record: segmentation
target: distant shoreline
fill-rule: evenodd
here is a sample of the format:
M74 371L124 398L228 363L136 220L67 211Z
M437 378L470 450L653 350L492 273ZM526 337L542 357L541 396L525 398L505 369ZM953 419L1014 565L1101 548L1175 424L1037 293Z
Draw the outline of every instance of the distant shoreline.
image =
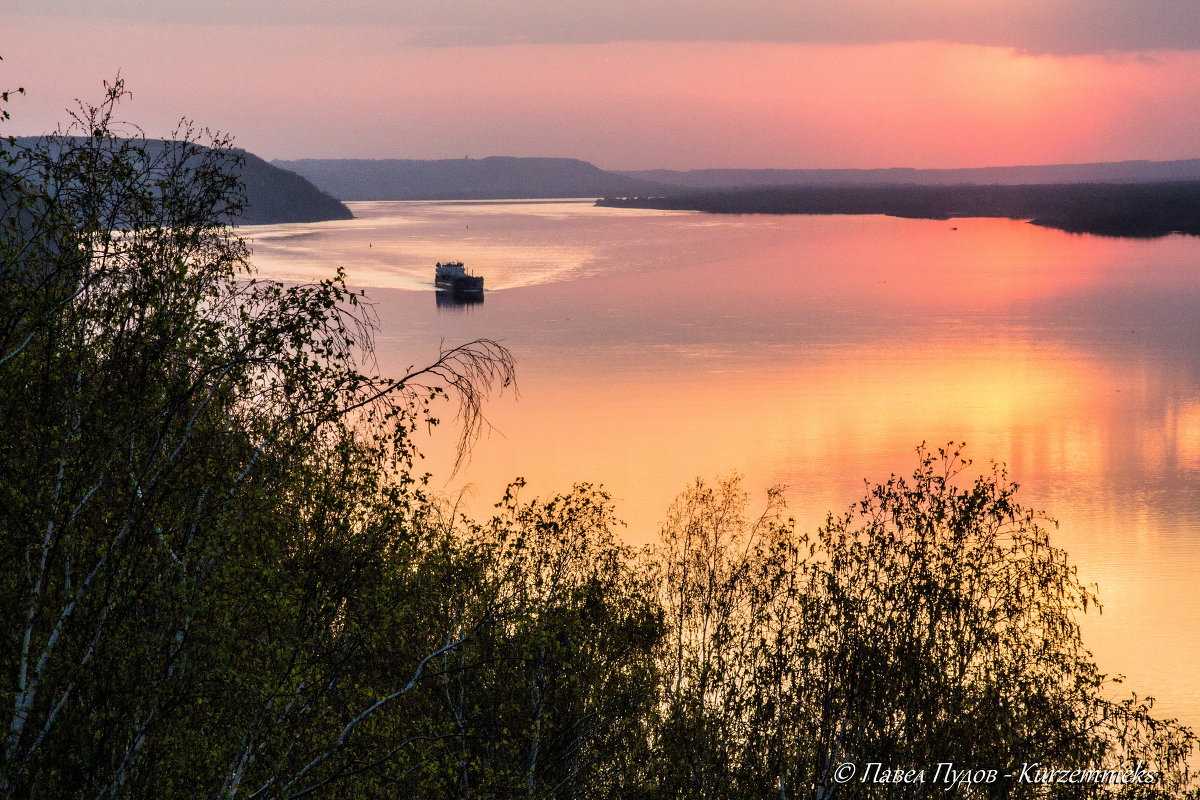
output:
M1074 233L1130 238L1154 238L1176 233L1200 236L1200 180L1133 184L967 185L801 186L685 191L657 197L608 197L597 201L597 206L667 210L685 210L730 214L878 214L908 218L946 220L961 217L993 217L1026 220L1036 225Z

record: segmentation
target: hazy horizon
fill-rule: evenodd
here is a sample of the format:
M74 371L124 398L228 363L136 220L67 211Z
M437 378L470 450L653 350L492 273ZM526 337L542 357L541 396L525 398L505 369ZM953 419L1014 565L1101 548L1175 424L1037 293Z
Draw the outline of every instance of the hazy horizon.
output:
M402 155L392 156L345 157L339 156L320 157L300 156L292 158L267 158L272 163L312 160L379 161L447 161L472 160L479 161L494 158L560 159L582 161L610 172L651 172L660 171L683 172L760 170L767 171L876 171L899 170L929 171L994 170L1014 168L1079 167L1113 164L1165 163L1189 161L1200 161L1200 152L1195 155L1169 159L1128 158L1103 161L1074 161L1050 163L988 164L966 167L919 167L903 164L875 167L844 166L816 167L805 165L771 165L756 167L740 167L721 164L692 166L683 168L645 167L632 168L605 165L585 157L535 153L524 156L496 152L483 155L434 158L415 158Z

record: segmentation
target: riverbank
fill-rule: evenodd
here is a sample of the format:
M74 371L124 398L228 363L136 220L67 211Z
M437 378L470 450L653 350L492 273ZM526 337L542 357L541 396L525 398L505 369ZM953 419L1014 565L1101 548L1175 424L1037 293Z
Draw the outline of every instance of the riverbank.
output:
M914 185L865 186L801 186L690 191L659 197L618 197L599 200L597 206L696 211L733 214L875 214L918 219L952 219L958 217L992 217L1028 220L1037 225L1069 232L1121 237L1151 238L1176 233L1200 235L1200 181L1133 184L1095 184L918 186Z

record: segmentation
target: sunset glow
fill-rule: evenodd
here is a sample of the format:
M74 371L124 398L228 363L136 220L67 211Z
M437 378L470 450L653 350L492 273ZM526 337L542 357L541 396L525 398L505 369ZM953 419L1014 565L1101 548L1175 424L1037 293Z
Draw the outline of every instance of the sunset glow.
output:
M1200 56L1199 0L0 0L0 598L3 723L0 800L491 798L639 798L1200 797Z
M610 169L732 167L954 167L1195 157L1200 151L1200 132L1189 115L1200 103L1200 57L1195 50L1069 55L1028 54L1012 47L938 41L852 43L733 41L631 41L414 46L410 29L286 24L246 26L23 15L6 21L3 82L29 89L12 107L16 133L36 133L54 126L74 97L97 98L102 78L122 75L135 96L127 112L153 135L166 135L181 116L236 133L239 144L268 158L333 157L451 158L495 155L574 156Z

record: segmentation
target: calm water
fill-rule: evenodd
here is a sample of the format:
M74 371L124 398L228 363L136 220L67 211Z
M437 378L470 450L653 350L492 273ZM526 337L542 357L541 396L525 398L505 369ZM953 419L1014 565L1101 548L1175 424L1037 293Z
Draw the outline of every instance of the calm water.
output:
M1142 242L1070 235L1005 220L918 221L875 217L734 217L593 208L589 203L357 203L356 221L247 228L261 273L289 280L327 277L338 265L378 303L378 365L391 373L433 359L439 346L484 337L502 340L518 358L520 395L496 398L487 409L494 431L476 446L470 466L449 478L448 430L427 444L436 485L482 517L508 480L524 475L531 494L549 495L581 480L603 484L615 497L631 543L650 542L671 499L692 479L741 472L751 489L786 484L795 516L809 527L857 499L867 480L912 471L918 442L965 441L976 462L1005 461L1027 503L1059 519L1058 543L1069 551L1085 581L1098 583L1105 613L1085 620L1085 637L1105 671L1128 675L1128 688L1158 697L1158 710L1200 729L1200 313L1200 239L1177 237ZM482 304L438 307L431 284L433 263L459 259L488 280Z

